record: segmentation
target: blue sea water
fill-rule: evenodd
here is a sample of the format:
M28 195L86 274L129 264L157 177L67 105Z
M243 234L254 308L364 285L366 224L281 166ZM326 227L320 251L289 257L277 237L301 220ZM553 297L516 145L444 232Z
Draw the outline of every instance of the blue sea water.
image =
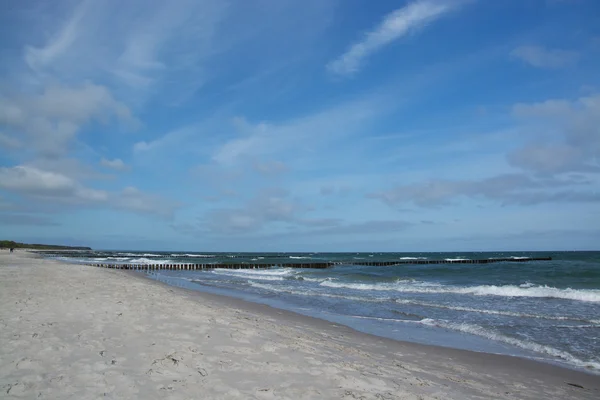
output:
M74 262L149 264L198 263L274 263L280 266L270 269L218 269L199 271L163 271L148 273L152 278L177 286L236 297L344 324L361 331L395 339L532 358L600 373L600 252L488 253L213 253L131 252L93 251L89 252L47 252L47 256ZM405 264L381 267L344 264L326 269L297 269L285 266L291 262L353 261L409 261L421 259L472 259L542 257L552 257L552 261L535 261L524 263L503 262L488 264Z

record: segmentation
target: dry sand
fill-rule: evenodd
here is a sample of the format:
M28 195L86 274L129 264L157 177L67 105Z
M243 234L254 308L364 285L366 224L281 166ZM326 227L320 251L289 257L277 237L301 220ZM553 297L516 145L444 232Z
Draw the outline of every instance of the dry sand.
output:
M63 264L37 258L30 253L0 251L0 398L81 399L109 398L116 399L396 399L489 399L600 399L600 376L589 374L522 359L399 342L364 334L324 321L237 300L174 288L126 272Z

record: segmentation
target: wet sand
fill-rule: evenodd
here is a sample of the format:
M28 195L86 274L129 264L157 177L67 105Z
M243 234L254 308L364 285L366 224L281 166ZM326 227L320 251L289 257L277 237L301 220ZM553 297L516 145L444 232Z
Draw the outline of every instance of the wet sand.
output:
M0 398L80 399L84 398L251 399L468 399L595 399L600 398L600 376L524 359L394 341L365 334L329 322L231 298L171 287L131 273L62 263L38 258L33 253L0 251Z

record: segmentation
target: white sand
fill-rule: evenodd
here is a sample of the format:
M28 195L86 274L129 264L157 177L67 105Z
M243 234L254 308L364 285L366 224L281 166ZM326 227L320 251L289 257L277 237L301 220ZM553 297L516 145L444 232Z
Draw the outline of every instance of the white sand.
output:
M537 398L541 399L600 398L600 377L525 360L396 342L358 333L347 328L258 305L201 294L197 295L118 271L71 265L36 258L24 252L0 251L0 398L81 399L109 398L117 399L394 399Z

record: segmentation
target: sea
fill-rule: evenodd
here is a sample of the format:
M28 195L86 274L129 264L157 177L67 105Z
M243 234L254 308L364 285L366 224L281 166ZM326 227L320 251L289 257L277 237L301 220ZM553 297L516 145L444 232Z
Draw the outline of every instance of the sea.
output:
M139 272L164 283L195 290L234 297L342 324L363 332L398 340L528 358L600 374L600 252L394 253L239 253L107 251L50 251L43 255L71 263L108 263L141 265ZM502 262L483 264L416 264L416 260L466 260L504 258L520 259L550 257L552 261ZM215 269L198 271L151 271L144 269L144 265L178 263L217 264ZM278 266L270 269L229 269L217 268L222 263L270 263ZM286 267L288 263L308 263L313 262L342 262L328 269L301 269ZM399 261L403 264L389 266L360 266L356 262Z

